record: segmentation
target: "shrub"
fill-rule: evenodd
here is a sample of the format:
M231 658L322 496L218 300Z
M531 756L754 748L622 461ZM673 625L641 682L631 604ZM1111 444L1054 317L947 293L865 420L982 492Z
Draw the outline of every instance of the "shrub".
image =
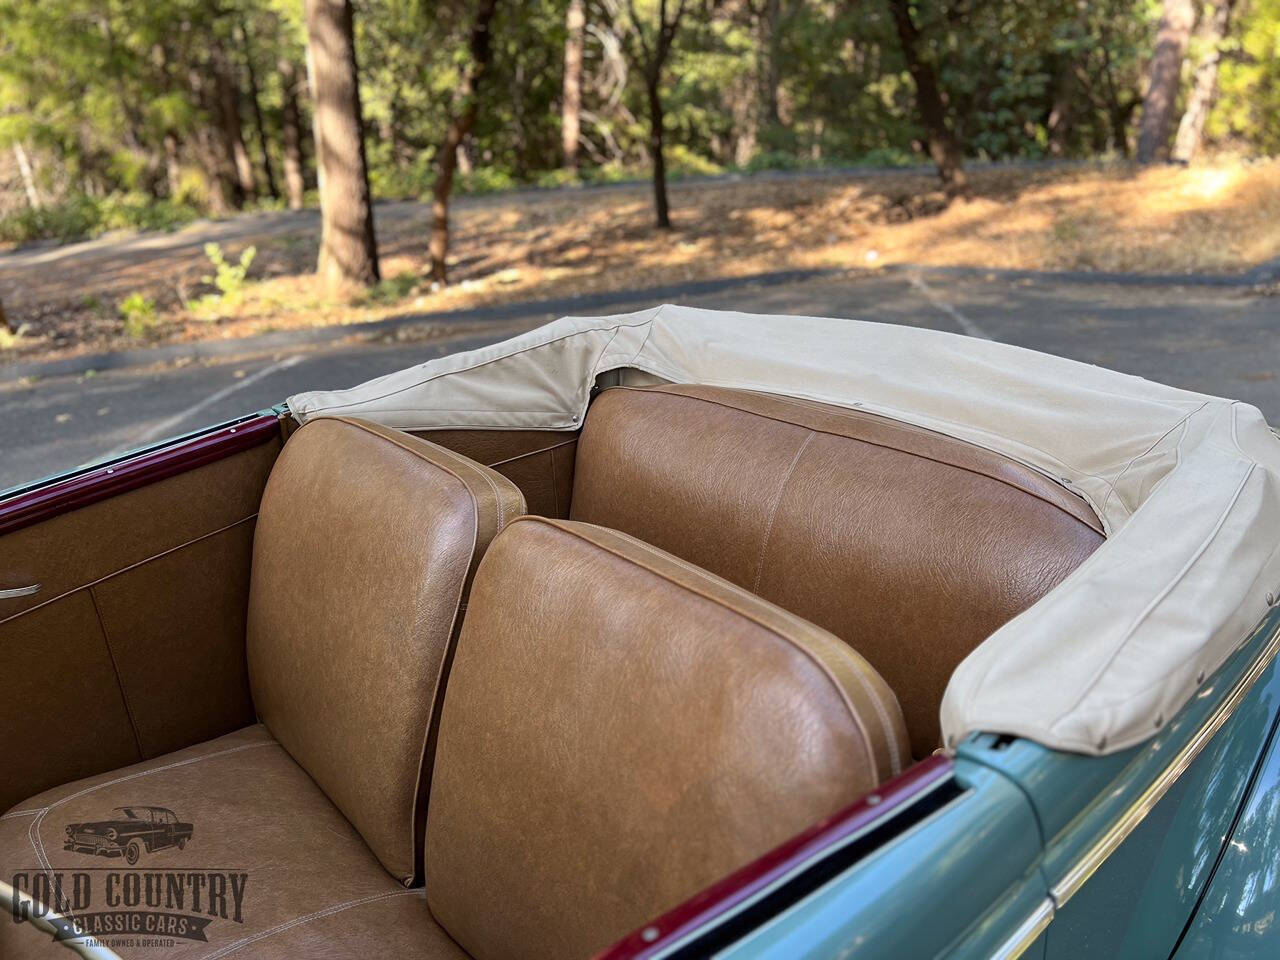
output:
M103 198L95 198L82 194L71 194L59 202L37 211L28 209L0 218L0 242L27 244L47 239L63 243L85 239L110 230L170 230L197 217L200 212L189 203L155 199L141 192L111 194Z
M793 153L780 151L763 151L753 155L746 167L747 172L776 171L786 171L797 170L800 166L800 162Z
M544 188L554 188L579 184L581 180L576 172L565 168L557 168L553 170L544 171L537 174L534 180L536 186Z
M471 172L460 178L458 182L459 192L466 194L483 194L499 192L514 189L518 184L514 177L505 171L494 167L483 166L474 168Z
M421 281L421 277L413 271L407 271L398 274L394 277L384 278L370 288L360 300L369 305L393 303L401 300L412 293Z
M124 322L124 331L127 336L136 339L141 339L151 334L157 325L156 305L154 300L136 291L120 302L117 308Z
M219 244L212 242L205 244L203 251L215 268L215 274L202 276L201 281L216 287L224 304L231 305L238 303L243 294L243 290L248 271L256 255L256 247L251 245L242 251L237 263L232 263L227 260Z

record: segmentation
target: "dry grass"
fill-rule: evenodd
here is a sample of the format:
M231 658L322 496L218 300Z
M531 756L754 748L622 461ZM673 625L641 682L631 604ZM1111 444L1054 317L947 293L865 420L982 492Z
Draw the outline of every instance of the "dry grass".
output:
M35 331L3 350L8 357L125 345L114 304L137 290L156 299L162 313L156 339L237 337L287 327L359 323L391 315L757 273L794 267L876 268L896 263L1168 273L1241 271L1280 255L1280 164L1223 162L1194 168L997 170L975 172L971 198L948 204L931 176L918 174L686 184L673 188L675 232L654 232L646 189L492 197L459 204L455 218L452 285L433 291L423 281L427 209L383 223L378 230L385 283L375 296L346 303L318 295L309 275L317 244L314 235L252 237L260 252L245 297L224 316L186 308L208 266L198 248L152 257L133 255L78 271L31 271L4 300L12 316Z

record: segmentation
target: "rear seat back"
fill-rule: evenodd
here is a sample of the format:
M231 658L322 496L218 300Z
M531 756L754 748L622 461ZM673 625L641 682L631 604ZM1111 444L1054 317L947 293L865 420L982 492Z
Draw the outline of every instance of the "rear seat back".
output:
M267 482L255 534L248 618L248 665L255 704L261 721L355 827L387 870L405 883L414 879L422 830L437 689L477 560L499 529L525 510L519 489L497 473L438 446L371 423L349 419L317 419L300 428L288 441Z
M908 761L902 716L891 691L859 655L832 635L722 580L623 534L574 522L524 516L496 538L479 568L445 695L427 827L425 858L427 901L437 922L474 958L586 956L871 790Z
M615 527L706 568L812 621L852 644L883 676L901 700L916 757L926 756L940 743L938 709L953 668L984 638L1055 586L1103 541L1098 519L1080 498L1029 468L973 445L886 418L802 400L713 387L673 386L607 390L591 405L580 437L570 517Z

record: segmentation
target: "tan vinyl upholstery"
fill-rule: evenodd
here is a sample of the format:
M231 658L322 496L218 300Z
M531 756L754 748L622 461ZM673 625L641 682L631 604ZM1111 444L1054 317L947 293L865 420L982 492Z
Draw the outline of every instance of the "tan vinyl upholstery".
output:
M496 538L477 575L445 696L428 819L425 857L427 901L437 922L477 960L517 956L571 958L588 955L863 794L908 762L904 722L893 694L866 662L837 638L727 582L622 534L585 524L526 516Z
M991 632L1039 599L1081 563L1103 540L1099 521L1082 499L1032 469L968 443L872 414L777 396L705 386L606 389L590 407L578 445L571 518L618 528L722 576L829 630L856 648L886 680L903 705L915 757L925 756L940 744L939 707L947 681L958 663Z
M178 937L162 941L135 935L103 935L101 939L125 960L214 960L291 960L304 957L349 960L383 956L443 960L464 960L465 955L432 920L421 888L407 888L386 872L356 831L306 773L262 726L255 726L167 756L63 786L29 799L0 818L0 863L6 883L19 879L26 892L40 873L63 878L68 895L77 873L88 878L89 912L108 911L117 916L130 913L119 898L128 877L148 875L182 890L181 901L163 895L158 906L142 905L142 911L209 921L202 932L207 942ZM184 850L171 847L144 852L134 868L122 860L63 850L66 826L112 819L112 809L133 804L163 805L194 828ZM0 956L6 960L72 960L74 954L32 926L3 916L0 923ZM115 911L106 901L108 872L117 874ZM198 889L188 878L193 873L200 877ZM222 903L209 899L220 890Z
M162 876L216 873L244 884L240 916L213 916L204 942L178 938L158 952L182 960L234 957L333 957L396 956L456 960L466 955L432 919L421 888L409 886L418 874L441 683L479 556L502 527L525 510L523 498L512 483L483 465L397 431L354 420L316 419L291 435L266 484L254 540L247 630L249 680L262 723L184 750L47 791L0 815L0 876L68 876L97 867ZM146 847L138 864L63 848L69 825L113 820L113 808L138 804L167 808L194 828L189 844ZM22 960L69 955L28 924L0 923L0 958ZM126 960L158 955L146 938L103 938ZM104 909L104 871L96 873L98 909ZM181 915L199 914L189 891Z
M426 784L420 782L437 685L475 564L490 540L506 522L525 511L520 490L496 472L435 445L368 422L322 418L305 425L290 438L267 483L255 537L248 621L248 664L254 700L261 721L357 829L389 872L406 882L414 876L421 802Z

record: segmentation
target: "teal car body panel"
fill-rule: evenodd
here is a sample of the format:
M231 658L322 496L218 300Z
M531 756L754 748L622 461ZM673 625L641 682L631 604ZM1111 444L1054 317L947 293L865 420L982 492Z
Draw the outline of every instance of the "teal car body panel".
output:
M1280 845L1280 736L1273 727L1265 758L1256 775L1227 843L1223 849L1198 911L1173 959L1180 960L1267 960L1280 956L1280 861L1277 850Z
M853 956L900 957L932 956L942 953L965 957L985 957L1006 936L1005 927L1017 924L1047 893L1036 863L1041 849L1034 816L1025 796L1010 780L979 765L957 762L953 777L961 792L944 807L891 840L850 870L760 927L720 955L735 958L849 957Z
M955 752L954 799L832 880L780 912L717 956L737 958L862 957L1018 957L1052 960L1088 958L1256 958L1280 956L1280 934L1275 925L1280 879L1280 746L1275 735L1280 708L1280 672L1273 657L1280 638L1280 607L1275 607L1217 673L1205 680L1196 696L1150 741L1106 757L1092 757L1055 751L1022 739L986 734L971 735Z

